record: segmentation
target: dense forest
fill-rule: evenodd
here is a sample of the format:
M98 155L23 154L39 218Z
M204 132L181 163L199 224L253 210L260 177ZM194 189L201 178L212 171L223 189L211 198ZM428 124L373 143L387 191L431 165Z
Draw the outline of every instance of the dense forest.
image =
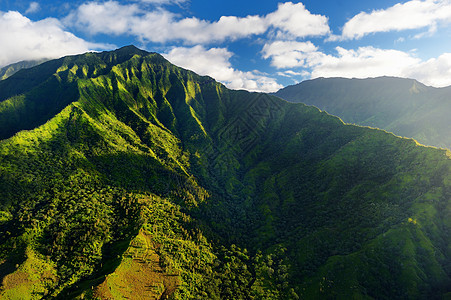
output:
M413 138L423 144L451 149L451 119L449 115L451 108L451 87L439 88L430 87L412 79L389 77L380 77L364 79L329 78L321 78L305 81L298 84L286 87L274 94L290 102L300 102L317 107L341 118L344 122L379 128L392 132L399 136Z
M41 60L37 60L23 61L19 62L0 68L0 80L3 80L11 76L21 70L30 68L42 63L48 60L49 59L39 59Z
M90 53L53 60L19 72L0 82L0 292L3 299L387 299L442 299L451 296L451 153L442 149L421 146L414 139L400 138L385 131L345 124L338 118L302 103L290 103L271 95L230 90L214 80L174 66L159 55L128 46L111 52Z

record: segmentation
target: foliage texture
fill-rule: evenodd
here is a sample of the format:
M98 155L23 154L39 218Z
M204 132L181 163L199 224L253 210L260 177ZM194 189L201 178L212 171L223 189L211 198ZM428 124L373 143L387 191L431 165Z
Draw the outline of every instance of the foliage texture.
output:
M451 168L450 153L440 149L423 147L411 139L400 138L384 131L344 124L340 119L303 104L289 103L270 95L229 90L209 77L202 77L171 64L161 56L129 46L110 52L84 54L47 62L0 81L0 223L0 255L1 297L7 299L124 299L351 299L429 299L449 296L451 291Z

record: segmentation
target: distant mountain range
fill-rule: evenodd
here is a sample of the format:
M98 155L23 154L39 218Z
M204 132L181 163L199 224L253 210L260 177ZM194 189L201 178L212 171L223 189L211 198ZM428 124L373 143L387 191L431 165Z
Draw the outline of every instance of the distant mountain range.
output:
M451 296L451 153L446 150L420 146L414 140L401 138L381 130L345 124L338 118L311 106L289 102L268 94L230 90L211 78L174 66L160 55L129 46L111 52L89 53L52 60L16 73L0 83L0 298L5 299L385 299L442 299ZM402 80L385 78L375 91L386 94L391 89L397 91ZM419 95L431 89L410 81L402 95Z
M0 80L3 80L11 76L22 69L25 69L33 67L48 60L49 59L42 59L40 60L22 61L0 68Z
M426 86L413 79L408 79L389 77L380 77L368 79L322 78L305 81L295 85L286 87L278 91L275 95L291 102L301 102L309 105L313 105L333 115L339 116L344 122L379 128L395 133L396 135L413 138L423 144L451 149L451 87L441 88L435 88Z

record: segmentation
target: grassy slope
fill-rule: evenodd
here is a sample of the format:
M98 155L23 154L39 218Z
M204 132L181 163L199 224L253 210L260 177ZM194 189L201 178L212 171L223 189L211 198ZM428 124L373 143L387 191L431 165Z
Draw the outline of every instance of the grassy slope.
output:
M300 102L317 107L341 118L346 122L385 129L398 135L414 138L423 144L441 147L451 148L451 142L448 133L451 129L451 124L448 117L451 106L449 99L449 88L438 89L426 86L414 80L388 77L379 77L381 78L367 79L321 78L303 82L297 85L290 86L278 91L276 95L291 102Z
M31 131L23 131L0 143L0 196L3 200L1 233L3 296L14 294L36 299L47 293L63 297L90 296L121 298L135 293L151 298L170 294L175 298L263 298L330 297L421 298L449 292L451 245L449 238L451 181L450 161L442 150L420 147L413 140L399 139L385 132L347 125L317 109L300 104L290 104L267 95L228 90L210 79L173 67L159 56L128 48L117 52L60 59L53 78L76 85L77 99L45 124ZM141 271L131 288L127 280L137 270ZM39 88L53 85L46 80Z

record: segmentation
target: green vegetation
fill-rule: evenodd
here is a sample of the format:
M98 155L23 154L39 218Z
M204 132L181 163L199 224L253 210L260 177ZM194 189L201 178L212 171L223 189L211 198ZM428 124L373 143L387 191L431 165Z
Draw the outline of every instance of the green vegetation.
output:
M5 139L0 141L0 297L8 299L165 299L302 299L306 298L429 299L445 297L451 293L451 152L418 145L414 140L399 138L387 132L344 124L340 119L303 104L291 104L270 95L229 90L213 80L173 66L158 54L145 52L133 47L125 47L116 51L68 57L48 62L0 81L0 121Z
M344 122L379 128L392 132L397 135L416 139L422 144L451 149L451 119L449 115L451 104L449 100L451 93L450 87L444 88L435 88L426 86L414 80L389 77L366 79L322 78L305 81L295 85L286 87L278 91L275 95L291 102L300 102L317 107L341 118Z
M0 68L0 80L3 80L11 76L21 70L33 67L48 60L49 59L42 59L40 60L22 61Z

